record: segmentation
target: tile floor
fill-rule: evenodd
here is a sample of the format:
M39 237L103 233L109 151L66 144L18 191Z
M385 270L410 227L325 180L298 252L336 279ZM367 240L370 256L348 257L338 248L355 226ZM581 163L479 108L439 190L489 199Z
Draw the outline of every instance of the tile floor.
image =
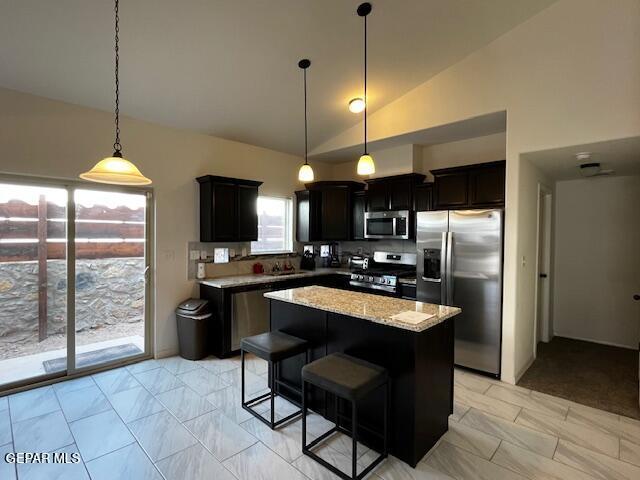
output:
M194 362L175 357L143 363L0 398L0 480L8 479L157 479L323 480L335 477L300 452L300 420L274 432L239 407L239 359L210 359ZM456 370L455 381L455 412L450 418L450 430L413 470L391 456L368 477L374 480L437 479L640 479L640 422L544 394ZM79 453L82 462L74 464L20 464L16 467L3 461L6 453L13 451L33 451ZM341 435L330 439L317 450L322 457L347 471L350 465L350 441ZM249 391L260 393L266 389L266 363L250 356L247 364ZM309 418L309 434L313 439L332 426L314 413ZM361 469L377 454L363 446L358 450ZM280 398L275 409L284 416L295 407ZM268 404L260 407L268 415Z

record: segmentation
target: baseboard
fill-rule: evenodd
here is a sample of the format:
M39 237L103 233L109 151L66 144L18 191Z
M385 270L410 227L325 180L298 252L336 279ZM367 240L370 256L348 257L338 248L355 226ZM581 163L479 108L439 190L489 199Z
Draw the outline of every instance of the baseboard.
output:
M638 346L636 345L632 346L620 344L612 342L600 341L589 338L568 335L560 333L554 332L554 336L570 339L582 341L599 344L604 345L611 346L628 349L633 350L637 350Z
M535 360L535 356L531 356L529 360L522 369L519 370L515 376L515 380L514 385L518 383L518 382L521 378L531 366Z
M178 355L178 353L179 353L177 349L166 349L155 353L154 358L159 359Z

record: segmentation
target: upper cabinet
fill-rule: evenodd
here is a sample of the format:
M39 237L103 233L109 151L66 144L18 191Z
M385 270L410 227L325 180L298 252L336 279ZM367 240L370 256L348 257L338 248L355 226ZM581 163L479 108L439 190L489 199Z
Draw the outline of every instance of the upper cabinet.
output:
M307 184L306 190L296 192L297 206L297 216L296 239L301 242L316 241L328 241L351 240L353 236L353 214L352 199L354 192L363 189L365 185L355 182L321 181Z
M433 183L425 183L416 185L414 192L414 201L415 211L429 211L433 209Z
M494 162L435 170L431 172L434 176L433 193L433 210L450 209L492 207L503 206L505 201L505 161Z
M424 181L425 176L421 174L413 174L401 175L367 180L368 187L367 192L367 211L371 212L380 211L413 210L414 206L414 191L415 187Z
M352 240L365 240L365 228L364 215L366 211L366 204L367 200L366 191L363 190L354 192L352 196Z
M257 240L258 234L257 201L258 189L263 182L208 175L198 178L200 193L200 242L220 242L253 241Z

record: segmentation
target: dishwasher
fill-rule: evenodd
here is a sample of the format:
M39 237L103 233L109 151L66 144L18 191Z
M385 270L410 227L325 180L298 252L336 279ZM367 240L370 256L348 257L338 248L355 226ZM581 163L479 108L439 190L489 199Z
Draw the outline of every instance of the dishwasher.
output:
M231 295L231 346L232 350L239 350L242 338L259 334L269 331L269 300L263 296L267 292L272 291L271 287L266 289L246 291L246 292L235 293Z

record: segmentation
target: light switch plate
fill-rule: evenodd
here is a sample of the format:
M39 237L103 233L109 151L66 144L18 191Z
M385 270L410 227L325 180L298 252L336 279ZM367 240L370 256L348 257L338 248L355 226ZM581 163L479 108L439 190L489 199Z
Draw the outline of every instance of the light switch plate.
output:
M228 263L229 261L229 249L227 248L215 248L214 251L214 263Z

